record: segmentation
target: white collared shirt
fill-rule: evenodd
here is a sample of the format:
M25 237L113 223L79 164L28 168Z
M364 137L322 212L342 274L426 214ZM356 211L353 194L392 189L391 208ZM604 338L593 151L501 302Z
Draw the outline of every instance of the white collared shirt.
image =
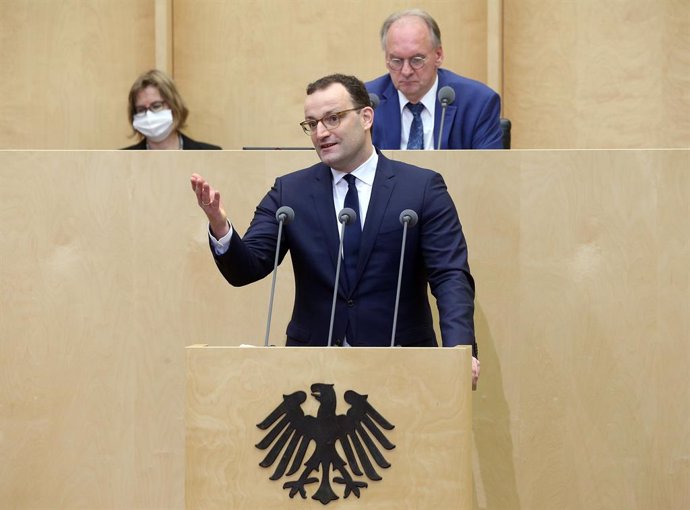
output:
M438 75L431 89L422 97L421 102L425 107L421 114L424 131L424 150L433 150L434 146L434 120L438 82ZM413 118L412 112L406 106L409 101L402 92L398 91L400 112L401 112L401 131L400 150L406 150L411 126Z
M378 162L378 154L372 146L372 155L361 165L351 172L357 178L355 182L357 187L360 212L360 221L363 229L371 196L376 169ZM348 190L348 184L344 177L346 173L331 168L331 172L333 177L333 196L336 218L338 214L344 206L345 196ZM220 239L216 239L212 234L209 226L208 233L216 255L222 255L228 250L233 231L231 223L229 233Z
M359 209L361 227L364 228L364 224L366 217L371 196L376 169L378 162L378 155L372 146L372 155L361 165L350 173L356 177L356 185L358 193ZM344 202L348 189L348 184L344 177L348 173L331 169L333 180L333 197L336 214L336 219L339 212L344 206Z

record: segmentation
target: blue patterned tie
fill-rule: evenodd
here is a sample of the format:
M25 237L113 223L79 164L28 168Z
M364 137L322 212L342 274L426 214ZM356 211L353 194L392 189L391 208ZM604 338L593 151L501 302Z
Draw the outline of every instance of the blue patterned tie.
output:
M344 207L353 209L357 216L356 222L345 226L343 242L343 252L346 276L351 290L354 285L362 231L358 195L356 184L356 176L348 174L343 177L348 183L348 191L345 198Z
M408 103L407 108L411 111L413 115L407 147L408 150L424 150L424 132L421 114L425 106L421 102L416 104Z

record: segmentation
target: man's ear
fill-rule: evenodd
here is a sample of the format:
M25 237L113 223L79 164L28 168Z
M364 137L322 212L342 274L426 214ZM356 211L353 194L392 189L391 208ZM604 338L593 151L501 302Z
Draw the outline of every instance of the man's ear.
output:
M434 52L434 64L437 68L441 67L444 58L444 54L442 46L439 46Z
M360 115L364 129L368 129L373 125L374 113L374 109L368 106L362 109Z

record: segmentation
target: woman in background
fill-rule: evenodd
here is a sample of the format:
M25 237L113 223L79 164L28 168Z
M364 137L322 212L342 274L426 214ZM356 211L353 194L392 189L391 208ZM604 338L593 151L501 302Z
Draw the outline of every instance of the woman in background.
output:
M130 89L128 111L134 134L140 138L140 143L124 148L128 150L220 150L221 147L193 140L185 135L180 131L185 125L189 112L172 79L161 71L155 69L146 72L139 76Z

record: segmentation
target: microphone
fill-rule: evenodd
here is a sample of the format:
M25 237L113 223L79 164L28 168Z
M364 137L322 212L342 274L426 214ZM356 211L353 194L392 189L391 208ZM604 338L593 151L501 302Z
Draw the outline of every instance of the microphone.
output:
M393 324L391 340L391 347L394 347L396 329L397 325L397 319L399 304L400 291L405 249L407 229L412 228L418 223L418 215L414 210L408 209L404 209L400 215L399 219L403 227L403 233L398 277L396 295L394 310Z
M373 109L376 109L380 102L380 99L378 95L374 93L369 93L369 98Z
M344 231L345 226L356 222L357 218L356 212L350 208L343 208L338 214L338 220L341 224L339 249L338 253L336 269L331 313L327 345L329 348L332 344L332 337L337 296L343 249Z
M442 110L440 123L438 133L438 137L437 150L440 150L441 146L441 142L444 122L446 110L448 106L454 102L455 98L455 91L452 87L448 86L444 86L439 90L437 95L438 99L442 106Z
M294 219L295 215L294 211L291 207L287 206L281 206L276 212L276 219L279 223L281 222L285 225L290 224Z
M268 315L266 329L264 346L268 346L272 313L276 282L277 270L280 250L280 246L282 235L282 227L292 222L295 216L294 210L288 206L281 206L276 212L275 216L278 223L278 235L277 239L273 273L272 282L270 293Z

